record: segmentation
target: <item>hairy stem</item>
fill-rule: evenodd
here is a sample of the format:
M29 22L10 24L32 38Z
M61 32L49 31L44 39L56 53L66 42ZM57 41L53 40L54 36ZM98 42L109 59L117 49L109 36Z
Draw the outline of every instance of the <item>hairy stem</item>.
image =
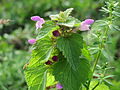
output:
M99 48L100 50L98 52L96 57L94 61L95 61L92 72L92 77L93 77L94 72L96 68L98 62L101 55L101 50L103 49L104 41L103 39L100 45L99 44ZM89 90L90 85L92 78L88 82L87 90ZM107 36L108 31L109 27L107 27L105 32L104 35L105 36ZM96 86L97 87L99 84ZM106 39L107 41L107 38Z

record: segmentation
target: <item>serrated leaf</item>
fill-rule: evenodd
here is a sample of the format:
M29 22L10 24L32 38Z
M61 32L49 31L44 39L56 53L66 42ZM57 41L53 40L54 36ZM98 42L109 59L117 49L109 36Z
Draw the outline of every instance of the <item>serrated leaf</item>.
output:
M70 16L70 18L69 16L65 22L59 22L56 24L65 26L70 27L79 26L80 25L80 21L79 20L75 18Z
M40 66L34 68L28 67L25 71L25 76L27 83L29 87L29 90L45 90L46 83L46 79L47 69L44 65L41 64Z
M58 27L53 21L46 21L44 25L43 23L43 27L41 28L37 37L39 39L44 37L50 33L51 32L55 30L59 29L59 25Z
M73 9L74 8L70 8L68 9L63 12L61 11L59 14L59 21L62 21L63 22L67 20L67 19L71 13Z
M52 19L50 20L58 20L59 16L59 14L55 14L57 15L52 15L48 16Z
M41 39L37 40L36 44L34 46L34 50L32 52L32 56L29 63L28 67L35 67L41 65L41 63L42 63L46 62L49 58L52 52L53 48L52 41L50 37L48 36L45 37Z
M60 82L63 86L63 89L66 90L79 90L79 87L80 89L82 83L85 83L89 76L90 68L89 62L85 59L80 59L78 62L79 65L77 67L79 68L75 71L73 70L67 61L68 60L59 60L59 62L54 65L53 68L54 69L53 74L54 75L56 80Z
M51 20L62 21L62 22L66 21L73 9L74 8L71 8L67 9L67 10L63 12L64 11L60 11L60 13L55 15L50 15Z
M67 59L67 60L72 68L75 70L77 70L79 65L78 61L81 59L79 58L81 55L81 50L83 47L83 39L80 34L74 33L73 34L67 37L60 37L57 41L57 47L61 52L62 50L63 54Z
M67 9L65 12L64 10L64 16L65 14L66 18L70 15L73 10L73 8L71 8Z

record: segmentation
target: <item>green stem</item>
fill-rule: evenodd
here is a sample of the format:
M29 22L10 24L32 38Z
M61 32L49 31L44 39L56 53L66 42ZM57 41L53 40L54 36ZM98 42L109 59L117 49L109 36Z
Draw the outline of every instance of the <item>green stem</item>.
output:
M96 68L98 62L101 55L101 51L103 47L104 43L104 40L102 40L102 41L99 48L100 48L99 52L97 54L97 58L96 56L95 62L93 67L92 76L93 77L94 72ZM108 35L109 25L112 24L112 16L113 18L112 14L112 10L109 6L109 10L111 11L109 14L110 21L109 19L110 22L105 31L104 36L108 36L107 33ZM90 85L92 78L91 78L88 83L87 90L89 90ZM92 89L93 90L99 85L99 83ZM107 38L106 39L107 41Z
M94 64L92 73L94 73L96 66L99 60L101 54L101 50L100 49L98 53Z
M92 72L92 76L93 77L94 72L96 68L98 62L101 55L101 51L103 47L104 41L103 39L101 43L99 46L100 50L98 52L96 57L94 61L95 61ZM90 85L92 77L88 83L88 87L87 90L89 90ZM104 34L104 36L107 36L108 28L106 28L106 30ZM97 86L96 85L96 87L97 87Z
M93 74L95 70L97 64L99 60L101 54L101 50L99 50L99 51L96 58L93 68L92 75L93 78ZM88 83L88 86L87 90L89 90L90 85L91 81L92 78L91 78Z

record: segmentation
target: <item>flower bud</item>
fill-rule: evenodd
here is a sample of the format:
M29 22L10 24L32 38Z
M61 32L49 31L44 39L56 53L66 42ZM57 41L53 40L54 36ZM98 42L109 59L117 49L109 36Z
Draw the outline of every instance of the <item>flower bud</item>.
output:
M50 65L53 64L52 61L48 60L49 61L45 62L46 65Z
M28 42L30 44L34 44L36 41L36 39L29 39Z
M52 32L55 37L56 37L60 36L60 32L57 30L56 30Z
M58 62L58 56L54 56L53 55L52 60L56 62L57 60Z

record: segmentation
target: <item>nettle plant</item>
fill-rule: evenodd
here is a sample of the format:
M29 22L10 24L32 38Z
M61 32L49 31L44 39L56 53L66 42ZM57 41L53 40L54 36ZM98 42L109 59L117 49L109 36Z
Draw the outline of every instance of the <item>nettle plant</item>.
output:
M118 9L118 2L107 2L105 7L102 8L102 11L106 12L108 17L107 17L102 20L96 20L95 23L93 19L87 19L83 21L82 22L74 17L70 16L71 12L72 12L73 8L68 9L65 11L55 15L50 15L50 20L46 21L42 18L38 16L34 16L30 18L33 19L31 20L36 21L36 35L37 35L36 39L31 39L27 41L31 44L32 44L32 54L29 63L25 65L24 70L25 68L25 77L30 90L48 90L52 88L67 90L93 90L100 87L100 85L104 86L105 90L109 90L107 86L110 83L106 80L114 75L110 75L106 76L105 72L111 67L107 67L107 63L105 63L102 66L98 65L98 67L97 67L98 61L103 52L105 53L105 47L106 49L109 33L109 31L114 29L119 30L118 26L116 26L114 22L120 15L117 11ZM95 74L95 68L100 68L96 72L100 71L103 74ZM97 82L93 83L95 78L96 80L97 78Z

